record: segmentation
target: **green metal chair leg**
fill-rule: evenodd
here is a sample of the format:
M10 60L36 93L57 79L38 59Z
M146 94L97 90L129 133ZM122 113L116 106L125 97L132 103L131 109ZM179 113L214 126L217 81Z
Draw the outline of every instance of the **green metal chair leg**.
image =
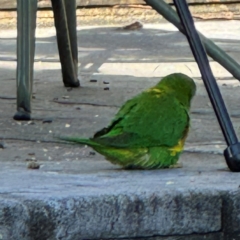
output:
M32 117L30 116L31 110L32 87L33 77L33 68L35 48L35 38L36 18L37 4L37 0L18 0L17 3L17 77L17 112L14 116L14 120L28 120Z
M64 85L67 87L76 87L81 86L77 77L78 69L78 52L77 45L76 22L76 0L51 0L54 14L54 18L57 35L57 40L62 70L62 74Z
M200 36L206 50L207 54L220 64L234 76L232 77L234 77L240 81L240 65L231 57L219 47L212 41L211 40L207 38L199 32L198 33ZM143 0L154 9L166 19L166 20L170 22L178 28L181 33L185 34L185 32L179 18L175 10L168 4L163 0Z
M72 53L73 63L75 67L75 71L77 75L78 73L78 49L77 34L76 27L77 29L76 6L76 0L64 0L66 8L67 21L68 25L69 35L71 47Z

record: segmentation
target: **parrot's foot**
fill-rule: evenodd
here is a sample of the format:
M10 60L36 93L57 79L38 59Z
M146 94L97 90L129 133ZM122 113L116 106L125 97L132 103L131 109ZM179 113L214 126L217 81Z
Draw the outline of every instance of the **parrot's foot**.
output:
M14 120L23 121L27 121L31 120L31 116L29 112L27 112L22 109L21 109L17 111L13 117Z
M169 168L182 168L183 166L183 164L181 163L175 163L177 164L170 165Z
M75 82L75 79L74 81L70 79L63 79L64 85L66 87L71 87L75 88L80 86L80 82L78 78Z

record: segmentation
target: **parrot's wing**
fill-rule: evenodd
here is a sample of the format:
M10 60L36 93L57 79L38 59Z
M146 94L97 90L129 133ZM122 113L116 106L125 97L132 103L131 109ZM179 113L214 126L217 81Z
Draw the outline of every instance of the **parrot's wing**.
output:
M176 98L171 94L159 91L157 92L146 91L125 103L116 115L109 127L103 129L95 134L92 140L98 143L109 146L122 148L131 147L142 147L163 146L167 146L171 147L176 145L178 141L185 137L186 134L189 127L189 122L188 109L175 99Z
M142 95L138 95L133 98L127 101L126 102L119 110L113 119L108 127L102 129L94 134L94 138L103 137L104 137L105 134L110 134L111 130L120 122L124 120L129 113L130 115L132 111L133 113L133 108L136 108L139 104L141 100L140 96Z

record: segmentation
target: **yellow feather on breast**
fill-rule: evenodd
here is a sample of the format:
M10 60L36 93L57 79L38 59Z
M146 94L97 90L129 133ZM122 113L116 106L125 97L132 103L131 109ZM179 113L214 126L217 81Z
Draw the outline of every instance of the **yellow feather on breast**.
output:
M182 138L178 143L177 145L172 148L169 149L171 153L170 154L171 156L175 156L179 153L182 152L184 144L184 140Z
M170 155L173 156L175 156L179 153L183 151L184 144L188 134L189 129L188 127L185 131L184 137L178 141L177 145L176 145L168 150L172 151L171 152Z

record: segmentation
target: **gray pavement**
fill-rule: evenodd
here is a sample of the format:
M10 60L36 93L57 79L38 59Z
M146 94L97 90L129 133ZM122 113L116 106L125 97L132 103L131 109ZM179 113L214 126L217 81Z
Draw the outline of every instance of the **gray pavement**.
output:
M0 149L0 239L6 240L59 239L76 240L74 239L133 238L174 240L223 239L239 239L240 225L240 182L239 173L232 173L227 168L222 153L225 143L185 37L169 24L145 25L140 31L123 31L116 27L78 27L81 89L65 89L62 83L54 29L38 29L37 36L33 107L33 120L28 122L17 122L12 119L16 106L16 87L15 76L16 58L15 54L16 42L16 31L1 31L0 48L0 71L1 75L0 102L0 142L5 147ZM186 144L185 150L180 159L184 168L147 171L126 171L110 163L87 147L61 143L53 137L61 135L76 135L84 137L92 136L94 132L107 125L123 102L144 89L153 85L162 77L173 72L182 72L194 78L197 85L197 94L193 101L191 130ZM214 22L198 22L197 26L201 32L212 39L240 63L240 36L239 21L216 21ZM237 133L239 136L239 82L217 63L211 61L212 68L232 118ZM28 169L26 165L33 161L39 162L40 168L36 170ZM98 82L90 82L92 78Z

